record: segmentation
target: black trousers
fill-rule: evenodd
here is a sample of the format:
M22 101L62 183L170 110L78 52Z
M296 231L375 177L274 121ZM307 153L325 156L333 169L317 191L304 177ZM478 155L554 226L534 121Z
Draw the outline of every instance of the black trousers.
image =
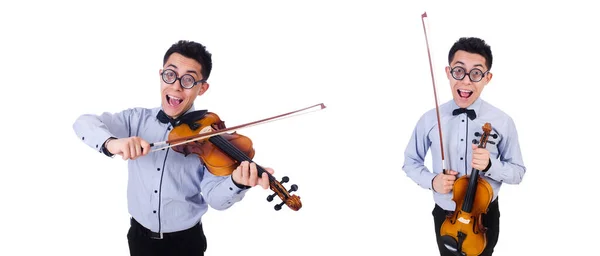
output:
M189 229L172 233L163 233L162 240L158 234L152 232L144 227L132 218L131 221L131 226L127 235L130 253L131 256L193 256L203 256L206 249L206 238L203 232L202 225L198 224Z
M496 245L498 240L499 234L499 227L500 215L498 201L498 197L497 199L490 203L487 214L482 214L482 220L483 224L487 229L486 236L487 240L487 244L484 250L480 256L491 256ZM441 256L455 256L455 254L446 248L441 240L440 234L440 230L443 223L446 217L450 212L443 209L436 204L432 212L434 220L437 242L440 253Z

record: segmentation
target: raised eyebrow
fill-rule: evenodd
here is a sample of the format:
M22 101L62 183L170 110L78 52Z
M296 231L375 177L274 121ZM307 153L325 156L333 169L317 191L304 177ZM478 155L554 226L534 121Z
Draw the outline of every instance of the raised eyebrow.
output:
M197 72L194 70L187 70L186 73L192 73L197 75L195 76L199 76ZM177 66L173 64L169 64L169 65L166 66L168 67L172 67L176 69L178 69L178 67Z
M485 68L482 64L476 64L472 67L478 67ZM460 61L457 61L453 64L457 65L455 64L460 64L464 66L465 65L464 63Z
M186 73L192 73L196 75L196 78L193 79L195 79L201 76L194 70L187 70Z
M457 61L453 64L457 65L455 64L459 64L466 65L464 63L460 61Z
M187 70L186 73L193 73L197 75L199 74L194 70Z

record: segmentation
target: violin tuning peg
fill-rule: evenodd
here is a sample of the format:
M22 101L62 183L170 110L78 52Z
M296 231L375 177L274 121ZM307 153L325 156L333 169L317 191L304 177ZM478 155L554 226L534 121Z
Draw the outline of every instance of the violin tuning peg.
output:
M479 143L478 140L474 139L473 139L472 143L474 144L478 144Z
M282 202L274 206L274 209L277 211L281 210L282 206L284 203L285 202Z
M270 194L267 198L267 201L270 202L273 200L276 195L276 193L275 193L271 195Z
M289 177L285 176L284 177L283 176L280 182L280 183L284 183L289 182Z
M288 192L290 192L290 193L298 190L298 186L296 184L292 184L294 185L291 185L290 190L289 188Z
M480 137L481 135L481 133L477 132L476 131L474 135L477 137Z
M491 134L490 136L495 139L499 136L496 134Z
M488 141L486 142L493 145L497 144L493 141Z

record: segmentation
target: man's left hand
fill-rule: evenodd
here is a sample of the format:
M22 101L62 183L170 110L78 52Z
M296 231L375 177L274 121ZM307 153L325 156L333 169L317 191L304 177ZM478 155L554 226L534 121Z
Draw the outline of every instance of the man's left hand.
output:
M488 150L484 148L479 148L478 145L472 144L473 153L472 156L472 164L471 162L472 167L480 171L485 170L489 163L490 155Z
M244 161L233 171L232 175L233 181L239 184L248 186L253 187L257 185L261 186L265 189L269 188L269 179L267 173L264 173L260 176L258 175L258 171L255 163L249 163L248 161ZM271 174L275 173L273 169L265 167L264 169Z

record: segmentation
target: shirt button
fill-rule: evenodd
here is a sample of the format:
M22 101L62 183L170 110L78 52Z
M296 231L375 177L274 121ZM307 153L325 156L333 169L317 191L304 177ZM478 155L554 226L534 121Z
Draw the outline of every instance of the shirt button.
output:
M159 191L155 190L154 193L157 193Z
M157 168L157 171L160 171L160 168Z
M462 141L464 141L464 139L459 140Z
M156 210L154 210L153 213L156 213Z
M233 190L233 188L231 187L229 187L229 190Z
M463 160L463 157L460 157L460 160Z
M464 122L464 120L460 120L463 122Z
M84 137L82 137L82 140L84 140Z
M169 128L168 126L167 130L171 130L170 126Z

